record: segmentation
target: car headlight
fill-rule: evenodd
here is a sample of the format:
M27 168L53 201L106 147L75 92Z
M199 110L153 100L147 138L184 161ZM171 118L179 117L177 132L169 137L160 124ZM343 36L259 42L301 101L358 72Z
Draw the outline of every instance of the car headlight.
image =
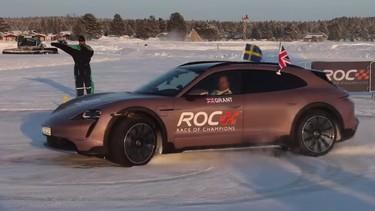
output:
M102 113L101 110L95 109L91 109L93 110L88 110L82 113L81 117L83 118L81 119L99 119Z
M47 136L51 136L52 135L51 128L46 126L42 126L42 134Z

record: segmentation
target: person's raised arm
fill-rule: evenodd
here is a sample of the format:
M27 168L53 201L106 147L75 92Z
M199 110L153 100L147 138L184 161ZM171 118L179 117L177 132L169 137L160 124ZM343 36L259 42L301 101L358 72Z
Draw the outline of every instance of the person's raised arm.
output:
M79 50L74 49L69 46L65 44L59 43L51 43L52 46L59 48L65 52L71 55L71 56L75 55L78 51Z

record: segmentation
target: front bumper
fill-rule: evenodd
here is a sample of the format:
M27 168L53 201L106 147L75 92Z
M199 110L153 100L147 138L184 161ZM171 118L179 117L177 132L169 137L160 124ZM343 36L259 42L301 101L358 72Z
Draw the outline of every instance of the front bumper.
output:
M65 151L75 151L80 154L84 155L93 156L99 156L101 157L107 155L108 153L105 147L101 146L96 146L87 151L81 151L77 149L76 145L72 142L68 140L63 138L47 136L47 145L52 148Z
M67 143L71 143L74 147L77 152L84 154L101 154L106 151L102 149L98 150L98 148L104 148L103 134L101 130L103 128L98 126L98 120L69 120L63 121L62 120L56 121L50 120L43 124L41 130L42 134L47 137L47 144L55 148L64 148Z

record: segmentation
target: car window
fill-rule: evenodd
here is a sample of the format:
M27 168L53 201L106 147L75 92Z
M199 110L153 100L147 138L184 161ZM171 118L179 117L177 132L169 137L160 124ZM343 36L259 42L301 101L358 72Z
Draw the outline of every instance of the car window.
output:
M145 94L157 95L168 96L174 96L176 95L191 82L197 77L201 74L201 72L188 69L181 68L177 68L164 74L147 84L134 91L134 93Z
M186 72L182 72L169 80L161 81L163 82L159 84L155 87L159 90L176 89L180 89L184 88L187 84L195 78L197 77L197 74L195 72L189 71L184 71Z
M272 92L276 91L289 90L303 87L308 84L302 79L294 75L287 73L282 73L281 75L277 75L274 71L249 70L244 73L244 93L253 93Z
M196 85L192 88L192 90L196 89L203 90L207 91L209 95L213 96L224 95L230 95L241 94L241 84L242 86L241 72L239 71L225 71L223 72L215 73L208 76L202 80Z

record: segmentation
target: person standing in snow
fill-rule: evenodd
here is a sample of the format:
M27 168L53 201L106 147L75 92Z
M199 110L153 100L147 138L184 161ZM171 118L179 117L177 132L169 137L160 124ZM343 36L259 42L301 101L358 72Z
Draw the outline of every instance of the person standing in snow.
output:
M87 94L93 94L94 90L94 85L92 81L91 72L90 62L92 57L94 53L93 49L88 45L86 44L84 36L79 36L79 45L67 45L66 41L55 43L50 44L56 47L71 55L75 63L74 68L75 83L77 96L81 96L84 95L84 91L85 89Z

